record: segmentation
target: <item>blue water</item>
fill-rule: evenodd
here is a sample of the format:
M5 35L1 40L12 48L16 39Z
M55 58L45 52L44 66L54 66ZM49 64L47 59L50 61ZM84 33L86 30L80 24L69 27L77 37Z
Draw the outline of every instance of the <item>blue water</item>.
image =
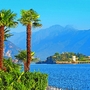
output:
M49 75L48 80L48 84L51 86L53 86L61 88L64 90L90 90L90 64L34 64L30 66L32 72L33 71L40 71L44 73L47 73Z

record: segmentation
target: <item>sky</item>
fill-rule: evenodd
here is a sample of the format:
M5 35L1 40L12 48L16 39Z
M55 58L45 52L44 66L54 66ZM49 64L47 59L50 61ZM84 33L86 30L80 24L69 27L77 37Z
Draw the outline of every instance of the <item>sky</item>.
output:
M50 27L50 26L58 24L64 27L67 25L70 25L77 29L84 30L90 29L90 0L0 0L0 10L5 9L7 10L10 9L15 13L17 13L17 19L20 18L20 12L22 9L27 10L31 9L31 8L35 10L40 16L40 19L43 26L41 26L43 27L38 29L42 29ZM12 32L21 32L27 29L26 28L26 27L21 25L20 23L15 29L10 29L14 31ZM35 28L34 30L36 30Z

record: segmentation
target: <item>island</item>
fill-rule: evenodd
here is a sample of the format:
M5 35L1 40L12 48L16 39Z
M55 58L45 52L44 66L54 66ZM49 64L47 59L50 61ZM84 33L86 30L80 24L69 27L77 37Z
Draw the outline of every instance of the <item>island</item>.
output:
M41 61L41 60L36 63L37 64L70 64L74 63L78 64L82 63L80 64L85 63L90 63L90 56L85 55L80 53L66 52L62 52L64 53L59 54L61 53L55 53L54 55L47 57L47 59L43 61Z

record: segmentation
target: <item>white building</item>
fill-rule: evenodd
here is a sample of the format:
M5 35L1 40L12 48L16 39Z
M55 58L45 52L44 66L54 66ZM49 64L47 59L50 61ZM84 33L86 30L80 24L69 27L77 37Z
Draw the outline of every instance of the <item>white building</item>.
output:
M76 56L72 56L72 59L75 63L76 61Z

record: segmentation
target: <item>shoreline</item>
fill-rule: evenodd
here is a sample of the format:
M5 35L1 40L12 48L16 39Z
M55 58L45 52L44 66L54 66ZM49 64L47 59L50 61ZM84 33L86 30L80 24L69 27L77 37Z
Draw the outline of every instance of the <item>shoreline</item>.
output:
M90 61L78 61L74 62L62 61L57 61L56 64L90 64Z
M63 89L56 87L52 86L48 86L46 90L63 90Z

